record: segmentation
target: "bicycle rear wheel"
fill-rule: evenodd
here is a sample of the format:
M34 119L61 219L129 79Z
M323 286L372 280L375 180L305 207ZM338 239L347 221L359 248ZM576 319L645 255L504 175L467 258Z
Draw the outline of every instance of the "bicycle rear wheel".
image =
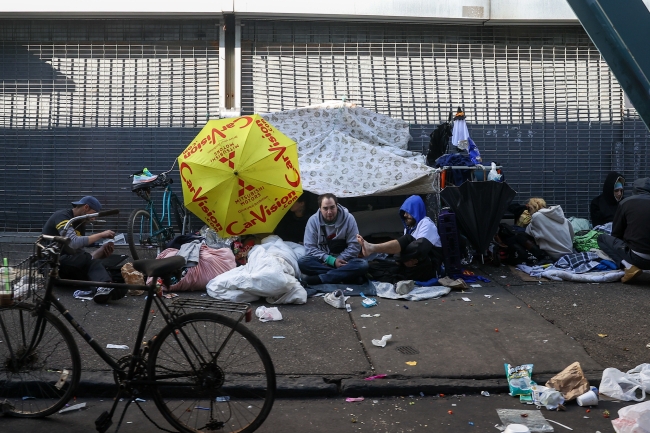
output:
M127 226L127 241L131 255L134 260L156 258L161 249L166 241L166 239L163 233L158 233L160 229L158 222L154 219L152 219L150 213L144 209L136 209L130 214Z
M165 418L176 428L185 433L217 430L221 432L253 432L264 422L272 407L276 390L275 373L270 356L259 339L243 325L229 318L210 312L200 312L184 315L174 324L167 325L156 337L149 358L149 378L153 384L153 399Z
M34 314L35 306L28 304L17 304L7 308L0 308L0 404L2 413L13 416L34 418L47 416L61 409L72 397L80 378L81 364L78 348L71 334L64 324L50 312L45 312L43 319L38 327L38 317ZM36 343L30 344L34 338Z

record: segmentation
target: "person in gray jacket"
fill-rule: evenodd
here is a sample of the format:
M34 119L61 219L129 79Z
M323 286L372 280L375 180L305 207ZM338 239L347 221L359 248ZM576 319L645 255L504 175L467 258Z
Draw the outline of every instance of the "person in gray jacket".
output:
M298 261L300 270L303 274L303 282L307 285L349 283L362 283L368 271L368 264L366 260L358 257L362 247L357 241L356 235L359 233L356 221L347 209L338 203L337 197L333 194L327 193L318 197L319 210L308 219L303 242L307 254Z
M557 260L564 255L573 253L573 240L574 234L572 226L565 217L562 209L560 205L546 207L544 200L536 198L531 198L527 206L531 215L531 222L526 228L526 233L534 238L539 247L549 255L552 259Z

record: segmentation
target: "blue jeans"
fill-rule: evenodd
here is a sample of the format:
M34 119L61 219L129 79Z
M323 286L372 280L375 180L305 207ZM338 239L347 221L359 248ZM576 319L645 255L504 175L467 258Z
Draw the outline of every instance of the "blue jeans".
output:
M359 283L359 277L365 277L369 269L367 260L359 258L349 260L347 264L338 268L331 267L320 260L312 256L303 256L298 262L300 270L303 274L310 275L318 275L323 283L327 284L350 283Z

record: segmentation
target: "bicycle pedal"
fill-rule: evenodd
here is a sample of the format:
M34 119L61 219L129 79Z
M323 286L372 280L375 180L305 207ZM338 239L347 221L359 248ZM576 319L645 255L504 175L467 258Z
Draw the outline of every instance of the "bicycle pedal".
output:
M109 429L112 424L112 420L110 415L108 411L104 411L95 421L96 430L100 433L104 433Z

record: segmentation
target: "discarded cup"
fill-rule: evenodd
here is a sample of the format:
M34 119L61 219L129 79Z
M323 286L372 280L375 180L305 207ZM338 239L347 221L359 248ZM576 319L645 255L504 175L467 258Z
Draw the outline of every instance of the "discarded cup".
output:
M593 406L598 405L598 396L594 391L590 389L590 390L583 394L577 397L577 402L579 406Z

